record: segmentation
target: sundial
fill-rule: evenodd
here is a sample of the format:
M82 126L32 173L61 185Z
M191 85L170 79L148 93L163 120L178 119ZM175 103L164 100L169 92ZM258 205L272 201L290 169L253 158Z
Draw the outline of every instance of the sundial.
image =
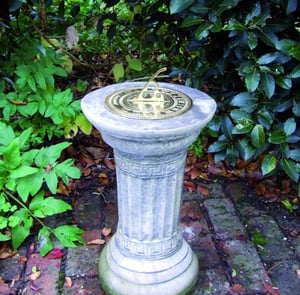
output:
M189 96L179 91L165 87L159 87L159 84L153 79L160 73L166 69L160 69L154 76L144 87L131 87L119 90L109 95L105 98L105 107L114 114L124 117L134 119L148 119L152 120L169 118L181 115L190 109L192 105L192 101Z

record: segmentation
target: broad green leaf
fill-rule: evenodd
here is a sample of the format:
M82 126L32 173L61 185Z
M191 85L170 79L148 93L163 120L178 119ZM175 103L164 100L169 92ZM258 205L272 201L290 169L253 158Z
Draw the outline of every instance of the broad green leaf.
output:
M264 157L262 161L262 174L265 175L266 175L274 171L276 168L278 160L277 159L275 156L269 154Z
M181 12L191 6L194 2L194 0L184 0L186 1L178 0L171 0L170 3L170 14L175 14Z
M39 251L42 256L49 254L47 253L53 249L53 246L50 237L51 233L49 229L47 227L43 227L39 230L38 237L40 244Z
M298 162L300 162L300 148L296 149L294 149L289 151L289 158Z
M240 124L235 125L232 131L232 134L245 134L249 133L252 130L253 126L253 122L251 121L247 121L249 122L238 123Z
M27 202L29 194L34 195L40 190L43 184L44 180L44 176L45 172L41 169L40 172L18 179L17 187L17 191L23 202Z
M290 74L290 78L299 78L300 76L300 64L298 64L292 71Z
M265 144L265 134L263 126L262 126L258 124L256 125L255 125L251 133L251 141L254 147L259 148L263 147Z
M254 92L257 88L260 81L260 71L259 73L258 69L254 68L254 69L253 73L249 74L246 75L245 79L247 90L250 92Z
M51 193L55 194L57 190L58 182L58 178L56 174L52 169L51 171L45 174L45 180L48 187L51 192Z
M93 126L92 125L86 118L84 115L85 114L80 113L80 114L76 116L75 122L83 133L87 135L90 135L92 131Z
M213 142L210 146L209 145L208 152L213 153L219 152L224 150L228 145L228 142L226 141L217 141Z
M8 146L15 138L15 135L12 127L11 126L7 126L4 124L1 126L0 124L0 145Z
M284 170L289 177L296 182L298 182L299 178L299 173L297 172L296 163L294 161L287 159L283 159L282 164Z
M276 76L275 79L276 83L281 87L284 89L290 89L292 86L292 82L290 78L282 76Z
M261 87L264 93L265 93L268 98L270 98L274 95L275 89L275 81L273 75L266 73L262 73L260 83L261 83Z
M211 23L206 22L202 24L196 29L195 36L197 40L202 40L202 39L207 37L209 33L209 31L213 26L213 24Z
M192 26L203 23L205 21L201 18L197 17L189 17L185 19L184 20L181 24L180 27L183 28L191 27Z
M249 33L248 31L248 44L250 49L252 50L256 48L257 46L258 40L256 34L250 31Z
M273 121L274 120L273 115L270 111L266 110L259 110L257 114L259 123L263 126L268 130L269 130Z
M9 145L3 152L3 160L5 165L8 170L12 170L18 167L21 163L22 159L20 153L19 139L17 138L13 140Z
M134 58L133 59L130 55L126 55L126 59L128 63L128 67L133 70L137 71L141 71L142 69L142 65L141 60Z
M10 171L10 177L13 178L21 178L35 173L39 171L39 168L28 166L21 166L15 169Z
M258 64L263 65L269 64L275 61L277 57L277 53L275 52L271 53L269 53L265 54L258 59L257 62Z
M230 112L230 114L231 118L236 122L240 122L238 121L242 119L241 118L248 120L251 120L252 119L252 115L249 113L241 109L235 109Z
M68 210L72 210L72 207L67 203L62 200L58 199L56 199L53 197L48 197L44 199L43 192L41 192L34 197L30 203L29 208L32 212L34 216L41 218L46 218L44 217L49 216L65 212Z
M240 153L244 160L248 161L251 160L254 155L256 151L251 144L248 139L244 137L244 138L238 141L238 142Z
M285 7L286 14L289 14L297 10L297 2L299 1L293 0L288 0L284 1L281 1L281 2ZM299 3L298 4L299 6Z
M230 20L229 18L228 24L227 24L223 26L223 30L228 31L226 30L230 31L234 31L236 30L240 31L244 31L245 29L245 25L244 25L237 20L233 18L231 18Z
M230 164L235 165L239 157L239 154L237 148L233 145L231 145L227 147L226 152L226 159L228 159L230 163Z
M46 90L47 87L45 78L43 74L43 72L39 71L38 71L34 73L34 77L38 85L44 90Z
M295 116L300 117L300 102L296 103L294 103L294 105L292 109L293 112Z
M28 76L27 81L28 84L32 91L35 92L37 91L36 84L34 78L32 76Z
M28 128L22 132L19 136L19 145L21 150L29 148L28 147L28 145L26 144L29 139L31 134L32 134L33 128L31 127L29 128Z
M122 63L118 63L113 66L112 70L114 77L117 82L124 77L125 73L124 67Z
M26 209L22 208L21 209L15 212L13 216L17 216L21 221L22 219L22 224L18 224L18 225L12 228L12 244L14 249L20 248L19 247L29 235L30 233L30 229L33 224L33 220L29 215L28 211Z
M292 117L288 119L287 119L285 123L284 124L284 132L286 136L288 136L294 133L296 129L297 126L294 118Z
M7 241L11 239L12 238L0 232L0 242Z
M221 128L223 132L226 137L232 139L232 133L234 126L230 118L228 117L230 116L225 115L220 118L221 124Z
M247 92L243 92L238 94L233 97L230 103L233 106L242 107L244 111L251 113L252 112L256 109L257 105L257 98L254 97L254 95Z
M269 142L275 144L280 144L285 142L286 138L286 137L285 133L281 130L278 129L278 130L273 131L269 137Z
M74 179L79 179L81 175L80 171L76 166L75 168L73 159L68 159L56 165L54 169L58 176L60 176L63 180L65 184L68 184L68 177L70 177Z
M85 243L82 237L81 236L84 232L84 231L77 227L69 225L65 225L57 227L53 231L53 232L57 239L61 242L63 246L73 248L77 247L76 246L75 242L79 242L79 243L84 245Z

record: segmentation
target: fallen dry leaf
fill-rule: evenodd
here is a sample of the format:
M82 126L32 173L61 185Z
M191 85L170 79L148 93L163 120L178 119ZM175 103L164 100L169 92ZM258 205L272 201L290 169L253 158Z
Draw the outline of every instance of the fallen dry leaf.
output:
M239 284L233 284L235 285L231 286L230 290L235 293L241 294L242 293L245 291L243 286Z
M88 240L87 245L103 245L105 242L105 240L101 239L95 239L93 240L89 241Z
M33 281L38 279L41 275L41 272L39 271L35 271L37 272L34 272L29 275L29 279Z
M103 158L105 159L103 160L105 165L110 169L113 170L117 169L116 168L116 167L115 163L107 158Z
M198 185L197 187L197 191L202 194L206 196L210 195L209 194L209 190L206 188L202 186Z
M0 259L5 259L13 256L17 254L17 251L12 251L11 249L7 248L5 248L4 251L3 250L0 254Z
M70 288L71 288L73 283L71 278L69 277L65 277L65 286L69 287Z
M191 171L191 178L192 180L197 178L199 175L200 177L201 171L197 168L193 168Z
M255 187L256 194L260 196L263 196L266 192L266 188L264 184L262 183L258 183Z
M194 192L196 189L196 185L193 183L192 182L184 181L184 186L187 187L190 193Z
M263 283L264 287L268 293L270 295L280 295L280 290L279 292L278 288L274 287L269 283L267 282L265 282Z
M106 227L102 229L101 233L106 237L110 235L112 231L111 228L106 228Z

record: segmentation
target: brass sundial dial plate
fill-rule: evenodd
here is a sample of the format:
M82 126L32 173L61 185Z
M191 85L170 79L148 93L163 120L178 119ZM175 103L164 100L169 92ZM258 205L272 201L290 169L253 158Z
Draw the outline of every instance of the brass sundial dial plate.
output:
M137 119L165 119L181 115L190 109L192 105L192 100L182 92L169 88L153 87L147 86L145 87L133 87L119 90L109 95L105 98L105 107L113 113L122 117Z

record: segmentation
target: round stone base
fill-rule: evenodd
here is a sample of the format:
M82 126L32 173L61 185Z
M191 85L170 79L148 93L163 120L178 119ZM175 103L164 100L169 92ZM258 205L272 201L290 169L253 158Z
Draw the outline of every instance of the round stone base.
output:
M111 240L101 253L99 261L99 274L100 280L104 289L108 294L115 295L153 295L162 294L166 295L189 294L194 288L198 278L198 260L196 256L192 251L189 245L183 239L182 244L176 252L164 257L151 259L151 257L147 258L135 256L129 256L122 253L117 246L114 238Z

